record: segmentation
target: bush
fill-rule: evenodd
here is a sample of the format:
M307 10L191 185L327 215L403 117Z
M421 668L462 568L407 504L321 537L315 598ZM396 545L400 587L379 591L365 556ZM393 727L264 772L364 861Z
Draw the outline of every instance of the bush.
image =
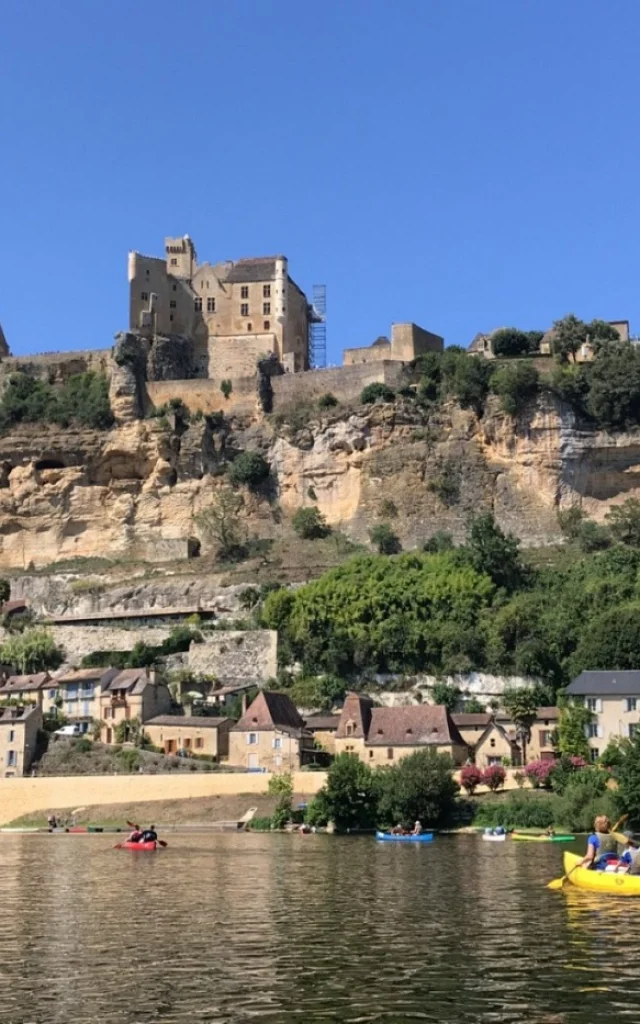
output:
M379 783L381 788L378 811L379 821L391 825L397 822L408 824L420 820L423 824L434 826L447 822L451 817L454 808L458 787L452 775L454 765L450 757L430 749L405 756L394 767L380 774Z
M220 389L225 399L229 399L233 389L232 384L232 380L228 379L221 380Z
M562 755L559 759L552 763L552 769L549 775L549 782L553 790L561 795L569 785L574 781L576 773L581 771L587 767L587 763L584 758L580 756ZM588 769L592 772L597 769Z
M474 824L489 827L502 826L506 829L521 828L535 828L546 829L557 820L556 813L558 798L554 796L546 796L530 793L518 792L508 794L499 800L483 800L479 805Z
M435 554L446 551L450 551L454 548L454 544L452 535L445 531L438 531L423 544L423 551L427 553Z
M327 536L329 530L325 519L316 506L304 508L299 508L292 517L292 527L296 534L303 539L318 539Z
M7 427L20 422L41 422L56 423L64 427L75 422L98 429L108 429L114 423L109 401L109 385L106 376L92 371L72 376L59 388L21 373L12 374L5 387L0 404L0 426Z
M331 393L326 393L321 395L319 399L317 404L320 409L326 409L334 407L338 405L338 401L336 397Z
M461 784L470 797L475 791L483 782L483 772L475 765L465 765L461 770L461 776L460 778Z
M0 658L4 664L15 665L21 674L27 674L40 672L57 668L63 663L63 652L56 644L52 634L43 628L26 629L23 633L12 637L0 646Z
M396 554L400 552L401 548L400 540L389 524L384 523L374 526L369 532L370 542L375 545L379 554L390 555Z
M86 738L79 738L75 744L75 751L79 753L87 753L91 751L93 746L92 742Z
M537 394L539 386L539 375L537 369L529 362L500 366L491 377L491 390L500 397L502 408L505 413L514 416Z
M227 476L233 486L245 485L253 489L268 478L270 470L269 465L262 455L257 452L242 452L233 462L229 468Z
M368 385L362 390L360 398L361 404L373 404L377 402L392 402L395 397L394 391L384 383L375 382Z
M506 779L506 770L500 765L491 765L482 772L482 779L483 783L491 792L495 792L503 786Z
M495 331L491 336L491 347L494 355L505 357L523 356L538 351L543 332L532 331L525 332L513 327L507 327Z
M545 760L538 760L525 765L525 774L531 785L534 789L551 787L551 774L555 765L555 761Z

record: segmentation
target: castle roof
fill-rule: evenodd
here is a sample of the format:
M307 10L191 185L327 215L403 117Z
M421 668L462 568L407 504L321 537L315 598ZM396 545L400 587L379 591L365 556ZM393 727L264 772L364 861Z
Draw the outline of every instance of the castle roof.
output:
M254 282L271 281L275 279L276 261L284 257L273 256L269 257L263 257L242 259L235 262L226 279L228 282L241 284Z

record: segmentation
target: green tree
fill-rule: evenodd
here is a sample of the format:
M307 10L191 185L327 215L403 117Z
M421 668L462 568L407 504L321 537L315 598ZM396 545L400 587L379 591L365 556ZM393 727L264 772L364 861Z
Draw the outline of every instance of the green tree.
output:
M539 374L535 366L529 362L520 362L513 364L508 364L498 367L491 379L491 390L500 398L503 411L509 415L514 416L523 409L528 402L537 395L539 388Z
M9 600L10 598L11 589L9 580L0 577L0 604L3 604Z
M229 379L223 379L220 385L220 389L226 399L229 399L233 389L232 381Z
M273 828L282 829L291 818L292 813L293 783L293 779L291 773L274 774L270 779L268 785L268 792L269 796L276 797L276 803L274 811L271 817L271 824Z
M238 518L240 512L244 506L244 499L229 488L221 488L213 497L211 505L196 516L195 521L200 531L215 548L218 556L224 559L231 559L239 556L243 550L244 533Z
M585 730L593 719L593 714L584 705L561 699L558 729L558 750L563 755L580 756L586 760L590 758L590 749Z
M518 688L505 688L502 697L502 704L515 726L516 736L522 752L523 763L527 764L527 745L530 741L532 727L537 718L538 706L538 696L532 689Z
M419 820L425 825L437 826L446 822L451 816L459 788L453 777L454 764L450 757L429 749L403 757L392 769L383 772L380 780L381 790L378 811L380 820L389 825L401 822L407 825Z
M463 699L463 707L462 709L464 713L473 714L482 714L486 712L486 706L477 698L472 696Z
M451 713L455 712L460 704L461 692L457 686L440 681L435 683L431 688L431 696L435 705L444 706Z
M586 392L583 402L584 411L598 426L614 430L632 428L640 422L640 353L637 348L626 343L618 343L611 345L589 365L583 368L582 378L586 386Z
M325 518L316 506L301 508L296 511L292 518L292 526L295 532L303 539L318 539L327 536L329 530Z
M490 382L495 369L490 360L475 357L464 354L456 356L453 366L453 372L448 372L445 361L445 385L448 393L456 397L462 408L472 408L479 417L483 415L485 404L489 390ZM446 350L445 356L451 352L451 347Z
M524 581L525 573L520 557L518 540L511 535L505 534L496 523L492 515L487 514L472 518L468 531L466 547L473 567L478 572L488 575L496 585L510 591L517 589Z
M528 333L513 327L506 327L495 331L491 336L491 347L494 355L504 357L510 357L526 355L530 352L530 339Z
M640 663L640 601L623 605L616 605L599 615L594 616L582 633L576 650L571 662L573 675L581 671L595 668L607 670L634 670Z
M635 498L628 498L620 505L611 507L605 518L608 526L614 538L624 544L634 547L640 547L640 501Z
M401 549L400 541L397 535L389 524L385 523L380 523L371 528L369 532L370 541L377 549L379 554L384 555L390 555L397 554Z
M395 397L394 391L384 383L375 382L366 386L362 391L360 397L361 404L373 404L377 402L392 402Z
M0 659L3 663L16 666L21 674L29 674L57 668L61 665L63 658L63 653L56 643L51 633L45 629L35 628L10 637L0 648Z
M299 676L294 682L289 694L294 703L299 707L321 711L330 710L337 703L343 700L346 694L347 684L337 676L328 674L323 676Z
M629 814L631 825L640 825L640 733L636 732L634 736L626 743L622 762L615 770L615 777L618 784L618 789L616 793L616 798L623 812Z
M576 504L566 509L559 510L557 514L558 524L563 535L567 541L574 542L578 540L581 528L586 518L586 512Z
M563 318L554 322L553 327L554 331L552 345L554 354L560 362L574 361L579 350L588 341L588 326L584 321L580 320L573 314L569 314Z
M446 551L451 551L454 547L454 543L452 535L445 531L438 531L423 544L423 552L435 554Z
M246 451L239 454L229 467L227 475L229 481L233 486L244 485L250 488L255 488L268 478L270 471L269 464L260 453L253 451Z
M321 790L324 809L327 819L334 822L337 831L371 828L375 826L378 813L378 788L371 769L354 754L340 753L335 759L328 771L326 786Z

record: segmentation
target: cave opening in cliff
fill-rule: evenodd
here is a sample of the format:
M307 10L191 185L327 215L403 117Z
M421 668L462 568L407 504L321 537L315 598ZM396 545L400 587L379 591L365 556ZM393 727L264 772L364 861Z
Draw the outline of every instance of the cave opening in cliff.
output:
M57 470L66 468L64 462L59 459L47 458L39 459L35 464L35 471L50 470Z

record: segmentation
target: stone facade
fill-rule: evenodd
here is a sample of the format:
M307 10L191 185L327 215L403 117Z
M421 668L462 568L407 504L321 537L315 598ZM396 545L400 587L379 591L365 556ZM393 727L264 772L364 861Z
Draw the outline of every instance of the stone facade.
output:
M42 712L39 706L31 707L16 707L0 708L0 771L3 777L7 779L21 776L25 774L36 754L38 731L42 725Z
M257 353L273 352L290 370L299 371L308 369L308 303L306 297L289 275L287 259L283 256L265 257L209 264L198 264L195 248L189 236L165 239L165 258L148 257L135 252L129 253L128 270L130 290L130 328L153 335L177 335L193 340L200 375L210 377L218 374L217 358L222 347L227 366L246 362L246 350L253 347Z
M360 348L346 349L343 353L343 361L345 366L367 363L374 363L386 360L409 362L428 352L443 352L445 339L424 329L413 323L398 323L392 325L390 339L383 337L377 339L371 346Z
M215 676L216 680L226 685L231 685L238 682L250 682L261 686L277 675L277 632L272 630L253 630L241 631L225 630L206 634L206 643L192 643L188 654L188 668L195 673Z
M144 731L153 745L161 748L165 754L171 755L183 750L190 754L210 756L217 760L227 759L229 749L229 731L233 724L233 719L223 718L164 715L152 719L145 723Z

